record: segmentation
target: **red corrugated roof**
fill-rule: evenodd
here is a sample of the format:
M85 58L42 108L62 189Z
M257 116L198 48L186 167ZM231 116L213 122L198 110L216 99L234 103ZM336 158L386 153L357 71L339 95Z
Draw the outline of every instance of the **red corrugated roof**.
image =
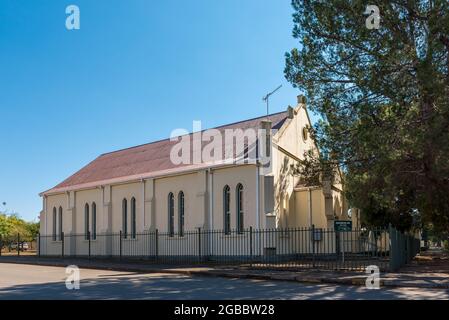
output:
M163 140L108 153L102 155L74 174L53 188L43 193L46 194L65 191L71 189L76 189L77 186L92 187L106 181L126 181L128 177L132 180L142 175L151 176L152 173L174 173L183 171L189 168L194 168L200 166L182 164L178 165L173 164L170 160L170 154L171 148L178 142L168 139ZM266 120L267 116L242 121L235 123L222 126L215 128L221 131L228 129L241 129L245 130L250 128L259 129L261 121ZM281 112L268 116L268 120L272 122L273 129L276 130L280 128L287 118L287 112Z

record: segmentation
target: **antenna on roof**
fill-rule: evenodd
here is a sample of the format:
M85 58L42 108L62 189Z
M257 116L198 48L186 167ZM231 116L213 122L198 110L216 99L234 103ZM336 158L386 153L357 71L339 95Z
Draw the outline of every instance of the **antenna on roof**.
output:
M267 94L261 99L266 102L267 110L267 118L269 114L269 97L277 91L283 86L281 85L279 86L274 90Z

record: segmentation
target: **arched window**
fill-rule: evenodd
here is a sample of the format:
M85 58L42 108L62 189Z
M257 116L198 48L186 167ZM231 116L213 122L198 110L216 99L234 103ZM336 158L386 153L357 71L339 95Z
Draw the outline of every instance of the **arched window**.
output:
M126 238L127 238L128 220L128 213L127 200L126 198L122 200L122 227L123 237Z
M169 232L169 236L172 237L174 236L174 197L173 193L170 192L168 196L168 222Z
M53 209L53 225L53 230L52 235L53 241L56 241L57 239L57 210L55 206Z
M230 234L231 232L231 223L230 204L230 189L228 185L226 185L223 190L223 201L224 221L224 233L226 234Z
M94 201L92 204L92 228L91 226L92 232L92 239L95 240L96 240L97 230L97 215L96 204Z
M131 200L131 238L135 239L136 237L136 199L133 197Z
M59 239L62 240L63 232L63 211L62 207L59 207L58 218L59 219L58 223L59 229L58 231L59 235Z
M89 206L86 202L85 207L85 239L88 240L89 240L89 236L90 228L89 221L90 217L89 212Z
M239 233L243 233L244 229L244 219L243 194L243 186L242 184L238 184L236 188L236 203L237 225L237 229Z
M179 221L178 222L178 231L180 237L184 236L184 194L181 190L178 195L178 217Z

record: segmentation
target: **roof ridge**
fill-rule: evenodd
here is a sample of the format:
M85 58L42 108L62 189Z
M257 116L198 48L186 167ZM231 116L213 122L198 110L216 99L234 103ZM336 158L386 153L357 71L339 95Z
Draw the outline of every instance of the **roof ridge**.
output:
M268 115L260 116L244 120L237 121L232 123L226 124L211 128L204 129L199 132L203 132L207 130L223 128L224 127L234 125L240 123L257 120L258 119L269 117L281 114L282 113L286 113L286 111L282 111L274 113ZM138 145L117 150L112 151L100 154L97 158L111 154L128 150L145 146L158 143L165 141L170 140L170 138L163 138L165 139L161 139L146 143L145 143ZM180 137L185 136L193 134L193 132L189 132L188 134L182 135Z

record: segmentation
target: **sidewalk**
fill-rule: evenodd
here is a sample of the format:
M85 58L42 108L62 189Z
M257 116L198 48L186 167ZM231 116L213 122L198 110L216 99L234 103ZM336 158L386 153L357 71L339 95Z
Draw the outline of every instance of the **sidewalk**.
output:
M233 266L180 266L152 264L144 261L128 262L122 262L114 260L102 260L43 258L32 256L1 256L0 263L12 263L54 266L76 265L81 268L101 269L145 273L167 273L182 274L192 276L208 276L252 279L269 280L292 281L308 283L319 283L353 285L365 286L367 274L360 272L338 271L319 271L313 270L285 271L258 270ZM411 264L394 273L381 273L381 286L394 287L409 287L449 289L449 256L443 252L427 251L416 257Z

